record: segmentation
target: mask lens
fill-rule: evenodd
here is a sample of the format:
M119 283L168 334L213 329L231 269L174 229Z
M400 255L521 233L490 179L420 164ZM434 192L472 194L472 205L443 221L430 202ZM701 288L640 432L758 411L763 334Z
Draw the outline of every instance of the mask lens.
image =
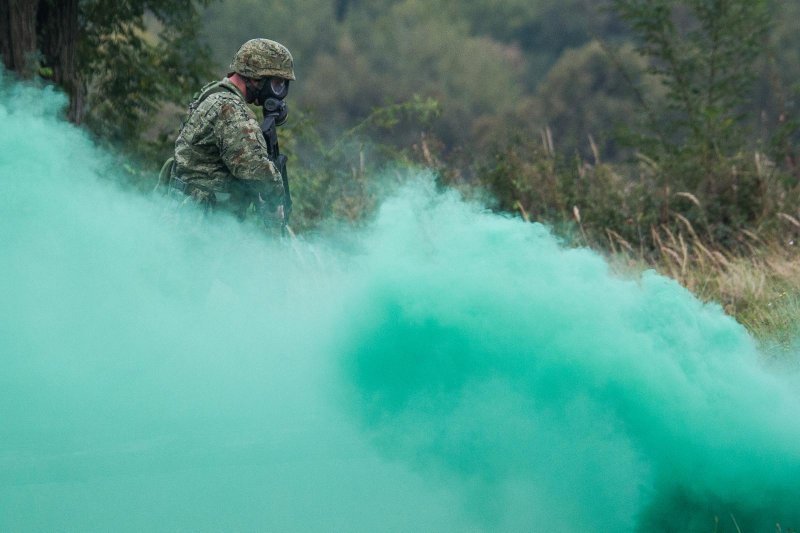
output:
M286 80L279 78L272 78L269 80L271 93L277 98L284 98L288 90L288 84Z

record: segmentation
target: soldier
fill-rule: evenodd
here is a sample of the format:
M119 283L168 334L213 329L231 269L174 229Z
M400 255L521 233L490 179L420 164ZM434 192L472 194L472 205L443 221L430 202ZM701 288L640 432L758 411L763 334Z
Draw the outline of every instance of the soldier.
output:
M253 39L244 43L234 57L225 79L204 86L192 102L175 143L174 163L167 170L171 176L169 194L183 205L196 203L205 211L220 209L228 211L243 219L249 206L255 203L267 222L271 221L279 227L283 220L283 185L280 172L269 158L267 146L255 116L247 104L261 105L269 98L281 100L286 96L290 80L295 80L292 55L282 44L266 39Z

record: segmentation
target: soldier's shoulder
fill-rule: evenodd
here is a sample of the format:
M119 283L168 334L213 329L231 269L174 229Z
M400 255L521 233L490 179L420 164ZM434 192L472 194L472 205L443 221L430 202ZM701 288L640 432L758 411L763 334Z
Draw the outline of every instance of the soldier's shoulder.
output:
M224 119L249 119L252 113L242 99L237 95L228 91L221 91L208 96L205 101L201 104L201 112L215 114Z
M208 96L202 104L208 104L209 107L233 106L244 109L248 109L245 103L239 96L232 92L227 90L223 90L214 93Z

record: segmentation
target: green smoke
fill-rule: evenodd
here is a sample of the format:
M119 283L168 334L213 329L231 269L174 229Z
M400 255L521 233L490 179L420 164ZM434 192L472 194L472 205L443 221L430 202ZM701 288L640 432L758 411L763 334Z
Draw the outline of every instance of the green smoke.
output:
M448 193L437 193L424 176L386 201L368 230L287 246L222 216L190 228L174 226L165 204L117 189L115 162L84 134L57 118L65 99L52 91L22 86L0 79L0 365L0 530L531 531L715 531L729 531L783 528L800 526L800 398L796 382L763 371L752 339L716 306L704 306L675 283L650 273L632 281L613 276L602 259L588 250L565 250L543 227L493 215Z

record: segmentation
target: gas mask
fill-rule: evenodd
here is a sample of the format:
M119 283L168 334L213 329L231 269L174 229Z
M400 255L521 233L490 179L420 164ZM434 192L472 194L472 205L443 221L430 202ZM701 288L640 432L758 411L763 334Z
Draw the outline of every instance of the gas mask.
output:
M270 116L274 117L276 126L279 126L286 122L288 115L288 109L284 99L288 93L289 85L289 80L275 77L270 77L256 81L252 86L248 86L248 92L252 90L251 94L255 94L254 102L258 105L262 106L265 117Z

